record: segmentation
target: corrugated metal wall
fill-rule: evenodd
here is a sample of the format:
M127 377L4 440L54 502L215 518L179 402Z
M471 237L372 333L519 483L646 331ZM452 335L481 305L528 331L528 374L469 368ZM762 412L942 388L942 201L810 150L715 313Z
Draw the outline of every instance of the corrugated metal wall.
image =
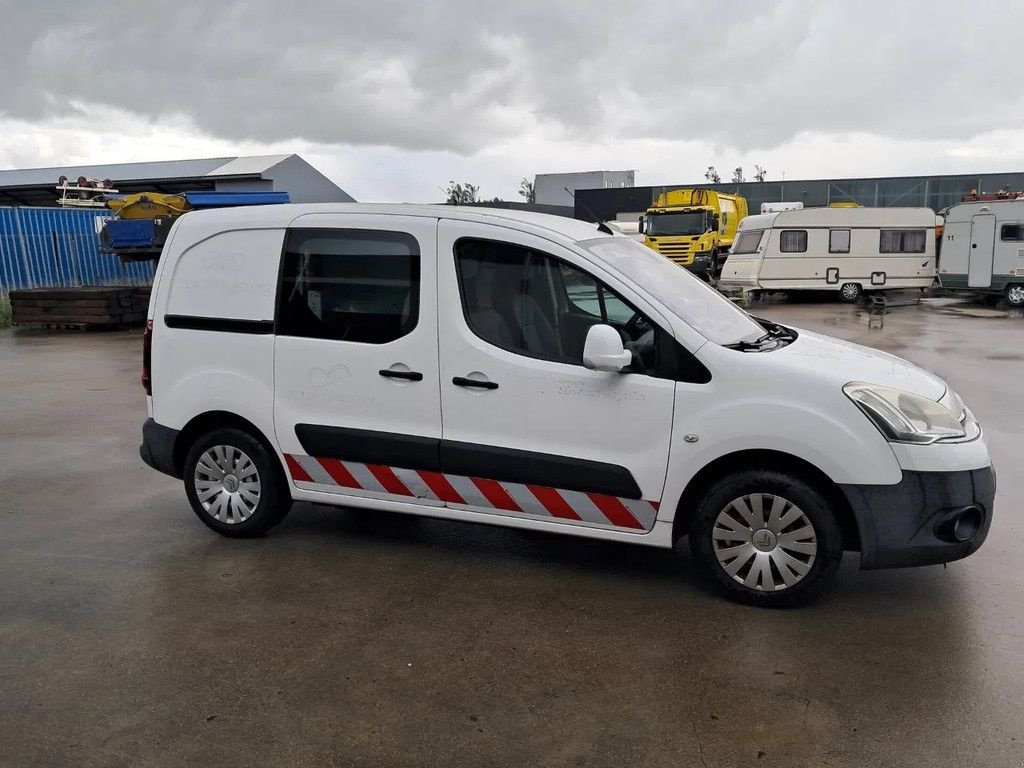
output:
M152 281L153 262L122 264L116 256L100 252L99 229L108 212L76 209L17 207L0 207L0 295L14 289L37 287L68 287L82 285L144 285Z

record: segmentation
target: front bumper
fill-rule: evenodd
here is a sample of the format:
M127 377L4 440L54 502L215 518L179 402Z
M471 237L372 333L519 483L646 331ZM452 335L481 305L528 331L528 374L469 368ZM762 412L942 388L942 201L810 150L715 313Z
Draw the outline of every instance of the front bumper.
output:
M713 268L711 259L695 259L690 264L682 266L692 273L706 280L707 280Z
M839 485L854 513L861 541L861 567L865 569L915 566L949 562L966 557L976 551L985 540L991 523L996 484L994 470L990 466L983 469L946 472L928 472L904 471L902 480L894 485Z
M180 472L176 469L174 459L174 446L180 431L159 424L149 417L144 423L142 431L143 438L139 450L140 456L145 463L152 468L176 478L180 478Z

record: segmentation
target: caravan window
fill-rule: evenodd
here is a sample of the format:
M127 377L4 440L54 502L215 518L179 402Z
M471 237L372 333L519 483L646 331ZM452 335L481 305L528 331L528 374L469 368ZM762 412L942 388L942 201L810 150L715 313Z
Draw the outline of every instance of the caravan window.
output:
M829 253L850 253L851 233L849 229L829 230Z
M926 230L881 230L879 250L880 253L924 253L926 242Z
M1020 224L1006 224L1001 227L1000 237L1001 241L1010 241L1017 242L1024 241L1024 225Z
M747 254L756 253L764 230L747 230L739 233L733 246L732 253L737 254Z
M784 253L802 253L807 251L807 239L808 235L806 230L783 230L780 234L780 251Z

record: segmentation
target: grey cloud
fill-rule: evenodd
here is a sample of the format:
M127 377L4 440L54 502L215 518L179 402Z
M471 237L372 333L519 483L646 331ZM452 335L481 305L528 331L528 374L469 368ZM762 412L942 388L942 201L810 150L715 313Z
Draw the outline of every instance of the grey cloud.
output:
M1020 120L1024 96L1015 85L1015 33L1024 21L1024 4L977 2L969 12L947 0L919 3L830 3L790 0L773 3L626 3L448 0L362 3L247 0L164 4L114 1L73 5L46 1L0 0L0 41L7 67L0 85L0 115L27 120L69 113L72 103L110 105L155 120L182 113L205 133L230 140L278 141L298 139L323 144L384 145L413 150L447 150L465 154L543 130L585 141L630 138L687 139L745 148L773 148L802 132L869 132L896 138L963 138Z

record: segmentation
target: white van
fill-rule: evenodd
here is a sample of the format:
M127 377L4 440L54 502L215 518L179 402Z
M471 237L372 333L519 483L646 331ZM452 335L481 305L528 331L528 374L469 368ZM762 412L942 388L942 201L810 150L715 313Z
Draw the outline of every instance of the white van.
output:
M1024 306L1024 199L963 202L947 210L940 251L939 279L943 289L962 289L1004 296L1007 303L1013 306Z
M934 284L936 273L936 214L929 208L809 208L748 217L742 221L718 283L721 289L836 291L842 301L856 302L866 290L925 288Z
M188 213L174 225L157 268L145 341L143 382L149 407L140 454L150 466L181 479L196 515L209 527L228 536L259 536L282 520L293 501L386 510L670 548L686 534L698 565L731 595L764 605L795 604L824 588L846 550L857 550L864 568L940 563L968 556L983 543L991 522L995 475L975 417L941 379L897 358L820 335L755 319L652 250L596 224L526 212L441 206L331 204L269 206Z

